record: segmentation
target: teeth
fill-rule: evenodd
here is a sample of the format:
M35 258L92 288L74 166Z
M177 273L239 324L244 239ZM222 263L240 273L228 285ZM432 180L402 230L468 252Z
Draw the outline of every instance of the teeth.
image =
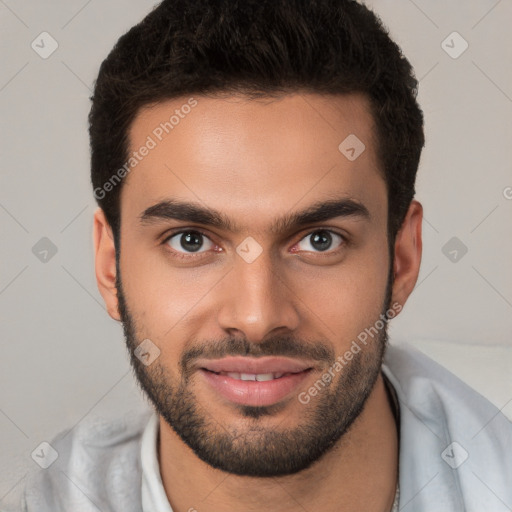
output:
M233 372L221 372L220 375L225 375L229 377L237 380L250 381L256 381L261 382L268 381L280 378L286 374L282 373L273 373L257 374L253 374Z
M269 373L265 374L260 374L256 375L256 379L255 380L260 382L274 380L274 378L276 378L273 373Z

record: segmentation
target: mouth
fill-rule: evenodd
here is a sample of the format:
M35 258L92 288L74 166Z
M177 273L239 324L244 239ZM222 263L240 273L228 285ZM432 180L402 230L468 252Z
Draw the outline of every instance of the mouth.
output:
M281 378L286 376L293 375L293 373L264 373L256 374L250 373L228 372L212 372L218 375L230 377L232 379L246 381L253 381L264 382L273 380Z
M313 370L314 366L310 362L278 357L249 358L245 357L228 357L217 360L203 360L198 362L199 372L207 386L216 394L229 402L249 406L269 406L277 403L285 399L295 391Z

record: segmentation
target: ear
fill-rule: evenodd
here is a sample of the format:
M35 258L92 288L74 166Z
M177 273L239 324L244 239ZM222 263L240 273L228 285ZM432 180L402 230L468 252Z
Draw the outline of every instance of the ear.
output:
M422 252L422 227L423 209L421 204L417 201L413 200L409 208L403 223L398 233L395 241L394 256L394 280L392 294L392 300L403 306L412 292L417 281L420 267Z
M118 308L117 289L115 285L116 279L116 268L115 247L113 235L111 228L106 218L102 209L98 208L94 213L93 228L93 239L95 255L95 272L98 288L104 300L109 315L115 320L121 321Z

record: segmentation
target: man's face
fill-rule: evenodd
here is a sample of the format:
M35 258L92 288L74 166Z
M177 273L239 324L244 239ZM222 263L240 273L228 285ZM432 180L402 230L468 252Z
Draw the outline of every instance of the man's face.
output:
M119 311L135 371L141 384L164 419L202 460L225 471L258 477L292 473L308 467L340 439L360 413L380 371L386 336L385 327L362 343L351 359L342 358L362 332L375 324L390 305L390 266L387 235L387 195L385 182L378 171L372 119L366 99L358 95L331 97L308 94L284 96L278 100L250 100L244 97L216 98L196 96L194 108L183 108L189 98L165 102L139 113L130 132L131 151L152 146L129 173L121 193L121 237L118 282ZM335 201L346 203L321 216L301 219L307 223L289 223L295 214ZM171 209L167 201L217 211L224 223L209 222L207 217L191 216L193 208ZM133 354L137 346L148 338L150 357L156 345L161 354L147 366ZM178 110L168 134L161 126ZM333 371L333 363L341 355L344 367Z

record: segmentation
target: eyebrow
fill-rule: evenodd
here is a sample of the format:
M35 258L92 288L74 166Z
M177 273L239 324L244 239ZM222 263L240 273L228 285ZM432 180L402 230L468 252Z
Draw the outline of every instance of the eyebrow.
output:
M144 210L139 217L140 225L150 225L163 220L176 220L190 222L205 225L232 232L238 232L242 229L223 213L211 208L205 207L195 203L185 202L174 199L166 199ZM299 228L305 225L322 222L339 217L349 217L368 221L372 218L368 209L361 203L348 199L334 199L315 203L303 210L287 214L275 220L269 230L273 233L280 233Z

